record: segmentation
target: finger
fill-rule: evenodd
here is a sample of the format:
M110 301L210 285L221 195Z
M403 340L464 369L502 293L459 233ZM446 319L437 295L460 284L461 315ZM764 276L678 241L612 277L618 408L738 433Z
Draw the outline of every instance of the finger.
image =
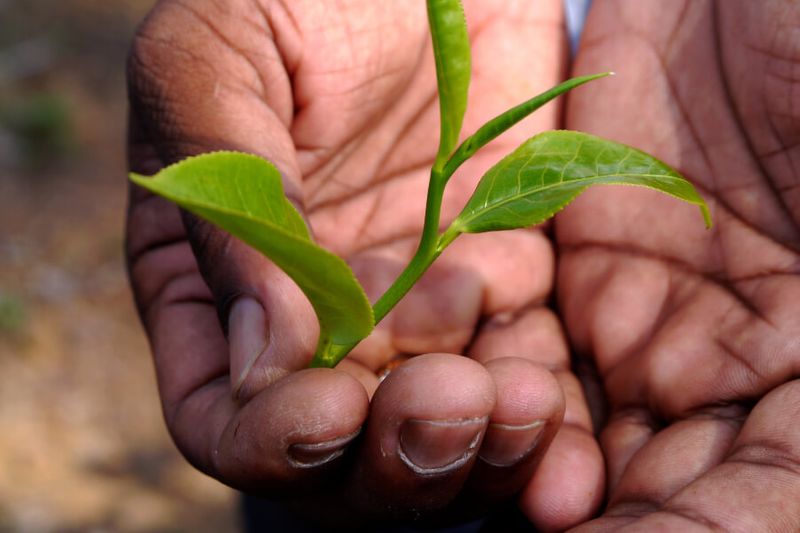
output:
M751 412L724 462L671 498L664 507L665 512L700 517L701 523L716 525L720 530L735 531L790 531L800 529L800 429L796 422L800 416L800 381L795 380L778 388L764 397Z
M656 432L655 424L649 413L643 409L632 409L619 412L613 414L600 435L600 443L605 456L607 471L607 489L609 493L613 493L631 459L641 448L647 444Z
M495 403L495 385L490 374L480 365L464 357L446 354L430 354L413 358L393 371L379 387L372 401L370 421L365 431L358 462L362 465L352 481L354 498L367 510L391 508L401 518L409 519L410 514L441 509L452 501L463 485L474 462Z
M552 244L546 235L540 230L523 229L490 234L463 235L448 248L439 261L468 265L483 284L483 302L482 313L486 316L498 315L502 317L528 306L543 303L552 290L555 262Z
M350 353L348 367L356 371L356 376L366 377L365 387L374 388L374 379L364 373L364 368L377 372L399 353L462 352L473 339L480 312L500 314L499 322L508 316L506 312L544 299L552 284L553 268L552 248L540 231L513 231L494 236L469 235L455 242L388 316L377 326L374 332ZM413 251L415 241L407 240L361 252L352 257L349 262L371 300L377 299L398 275ZM542 330L542 342L552 344L547 333L552 320ZM521 351L512 349L500 355L515 355ZM536 345L529 348L544 354ZM559 333L556 341L563 343ZM562 361L565 351L559 352Z
M516 315L512 313L502 313L489 318L480 331L470 349L470 355L479 362L485 364L494 359L509 356L522 357L542 365L554 372L566 369L569 363L567 348L560 323L552 310L542 306L535 305L518 311Z
M349 358L344 359L335 366L337 370L347 373L361 383L369 397L371 399L380 383L380 377L376 373L357 361Z
M603 457L591 427L591 422L579 382L571 373L564 373L559 377L567 399L567 410L561 428L550 445L546 454L519 499L520 508L537 527L549 530L564 530L583 522L595 514L601 503L604 495L605 471ZM579 407L570 409L571 401Z
M436 262L378 326L371 336L354 349L349 356L374 372L378 370L397 354L411 354L440 352L461 353L472 338L476 324L479 319L483 296L483 279L470 268L446 255ZM360 253L350 259L350 264L373 302L383 293L402 270L412 254L416 239L406 240Z
M630 414L623 418L616 419L603 431L602 440L608 463L621 472L610 487L610 507L622 502L648 503L654 506L660 506L681 489L721 462L739 432L743 418L742 409L736 406L723 409L715 409L696 414L685 420L679 421L654 434L651 427L644 428L641 416ZM648 429L652 437L642 443Z
M722 462L688 484L660 505L639 501L635 506L631 497L614 505L605 516L587 525L586 531L606 530L627 525L638 530L689 530L710 529L722 531L795 531L800 526L800 431L795 422L800 414L800 381L795 380L780 387L765 396L752 411ZM662 468L659 472L651 474L651 487L667 469ZM666 473L666 479L680 483L676 476ZM684 472L696 465L691 462L679 470Z
M245 405L226 426L219 443L215 466L220 479L243 489L269 493L283 497L288 496L287 489L305 491L316 483L344 454L348 446L358 435L369 408L368 397L361 384L346 373L327 369L308 369L293 374L275 383L261 392Z
M208 288L200 276L188 244L180 241L175 244L144 249L130 262L131 278L138 281L140 300L143 320L149 334L167 426L180 450L198 468L234 486L268 489L283 481L289 483L318 480L320 469L337 459L366 416L368 399L362 385L342 372L302 373L266 389L242 409L231 397L228 379L228 347ZM242 327L232 327L231 345L236 346ZM146 220L156 224L158 220L132 217L131 221ZM177 224L177 215L163 220ZM152 231L143 228L142 235Z
M534 306L519 311L517 315L509 313L499 314L491 318L482 329L469 352L476 360L486 363L500 357L512 355L543 365L552 371L564 393L566 409L562 426L520 498L520 506L529 519L539 527L550 529L564 529L590 517L599 506L603 495L604 475L604 462L593 432L591 418L581 384L570 370L567 346L560 323L552 311L546 308ZM575 473L565 477L564 472Z
M522 358L507 357L492 360L484 366L493 378L497 392L497 401L489 419L489 424L478 454L478 460L470 476L468 486L473 498L488 504L505 500L522 489L528 482L559 428L564 414L564 398L562 390L554 376L543 367Z

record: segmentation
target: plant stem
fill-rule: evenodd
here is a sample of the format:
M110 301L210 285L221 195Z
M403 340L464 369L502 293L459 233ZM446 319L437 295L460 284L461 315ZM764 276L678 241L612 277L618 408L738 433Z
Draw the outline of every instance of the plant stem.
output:
M394 282L373 306L374 317L376 326L408 292L446 247L459 233L450 229L440 238L439 227L444 189L451 173L446 173L444 162L436 162L431 172L427 196L424 224L419 245L412 259ZM337 344L320 340L310 367L332 367L352 350L357 343Z
M412 259L398 277L373 306L374 319L376 325L384 318L408 292L444 250L461 232L451 226L444 234L439 235L439 227L442 203L445 185L458 165L446 165L444 161L437 161L432 167L427 196L424 224L419 245ZM357 343L337 344L320 341L310 367L330 367L335 365L355 347Z
M440 254L442 250L438 248L439 232L439 225L444 188L447 178L442 169L443 165L435 165L431 172L427 198L424 224L420 242L415 254L409 263L395 281L373 306L376 324L380 322L388 313L410 289Z

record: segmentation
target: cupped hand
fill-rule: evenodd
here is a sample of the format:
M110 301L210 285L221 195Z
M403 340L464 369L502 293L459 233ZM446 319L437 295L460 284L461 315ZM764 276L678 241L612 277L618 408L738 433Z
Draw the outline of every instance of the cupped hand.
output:
M796 73L800 67L800 9L797 4L775 0L641 2L637 0L611 0L594 3L576 64L579 73L613 69L619 74L614 83L581 88L569 101L566 126L602 135L648 150L688 175L709 202L715 226L707 232L694 209L646 191L625 188L588 191L569 208L555 225L560 250L559 298L569 333L580 356L596 365L601 390L608 403L608 421L600 437L608 468L609 503L603 516L580 530L693 531L794 531L800 528L800 276L800 150L800 87Z
M256 251L133 186L128 219L128 264L137 304L151 343L166 421L179 448L196 467L239 489L291 499L308 517L331 522L461 518L522 491L521 508L540 526L560 529L591 515L600 500L603 468L579 384L569 370L569 358L559 319L545 306L553 284L554 254L549 240L540 230L465 237L453 245L399 307L335 370L306 370L316 344L317 326L311 307L294 284ZM336 2L260 0L213 1L161 0L139 31L130 58L131 121L130 164L133 171L148 174L187 155L224 148L261 154L280 169L288 195L305 215L318 242L347 259L374 301L411 257L422 224L428 170L436 151L438 119L434 69L423 2L355 0ZM560 1L465 2L473 46L473 80L465 132L474 131L485 119L558 82L565 64ZM559 110L551 106L486 148L455 175L444 201L444 220L456 215L485 169L535 131L555 127ZM380 385L376 374L397 357L421 354L395 370ZM544 459L564 416L565 423Z

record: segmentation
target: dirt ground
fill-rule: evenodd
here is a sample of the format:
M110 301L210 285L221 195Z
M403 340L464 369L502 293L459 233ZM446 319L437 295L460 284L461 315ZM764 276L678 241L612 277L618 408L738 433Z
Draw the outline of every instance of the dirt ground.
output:
M121 253L125 196L124 149L124 57L133 29L152 2L143 0L0 0L0 531L40 532L59 531L174 531L221 532L237 530L236 498L232 491L191 469L173 448L162 422L148 349L130 300Z

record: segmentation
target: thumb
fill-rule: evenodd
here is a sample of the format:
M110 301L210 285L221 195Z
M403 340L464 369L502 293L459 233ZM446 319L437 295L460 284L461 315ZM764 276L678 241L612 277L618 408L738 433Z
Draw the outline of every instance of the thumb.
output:
M290 79L272 36L242 23L243 14L216 13L212 3L197 4L195 12L170 2L161 2L138 32L132 48L128 71L132 137L146 140L162 162L170 163L191 155L223 149L251 152L271 161L280 170L287 194L300 209L303 203L301 181L294 144L288 129L293 111ZM274 264L239 240L186 212L180 213L200 271L213 296L222 327L229 340L230 377L233 394L243 402L281 376L308 365L319 333L314 311L298 287ZM224 43L229 42L258 42L258 57ZM214 20L213 26L204 20Z
M281 270L261 254L242 242L210 224L188 213L183 213L184 224L199 268L213 296L222 327L229 341L230 375L232 393L239 401L246 401L266 386L289 373L306 367L312 358L319 330L313 308L295 283Z

